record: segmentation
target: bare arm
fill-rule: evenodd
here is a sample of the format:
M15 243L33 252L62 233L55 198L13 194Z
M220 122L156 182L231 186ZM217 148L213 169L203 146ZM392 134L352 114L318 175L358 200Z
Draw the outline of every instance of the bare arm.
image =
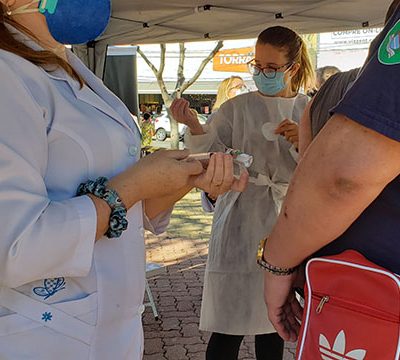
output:
M160 213L173 207L175 203L185 196L193 187L191 186L186 186L172 195L165 196L158 199L151 199L145 200L145 204L146 214L150 220L156 218ZM109 219L111 210L107 203L103 200L96 197L92 195L88 195L93 201L96 208L97 216L97 223L96 240L98 240L105 234L108 229L109 225Z
M285 267L292 267L297 265L314 252L335 239L345 231L380 193L400 172L400 143L364 127L342 115L335 115L327 124L312 144L297 169L277 223L272 232L266 246L266 260L277 266Z
M154 218L165 209L172 206L172 201L181 197L193 187L187 184L191 175L201 174L202 170L201 164L196 162L190 163L182 160L189 154L185 151L162 151L142 159L136 164L108 181L109 186L117 191L127 209L130 208L140 201L149 201L149 206L150 218ZM96 208L97 216L97 221L96 240L100 239L108 229L110 212L110 208L105 201L94 196L90 196Z
M308 148L312 141L311 119L310 115L310 111L313 101L312 99L307 105L304 112L299 124L299 153L301 158L303 157L306 150Z
M145 210L146 214L150 220L154 219L161 213L173 207L176 202L177 202L194 188L191 186L186 186L179 191L173 194L157 199L149 199L145 201Z
M230 190L243 191L247 184L248 174L244 172L239 180L234 178L232 156L219 153L212 156L205 172L200 163L196 161L189 162L185 160L189 152L183 151L165 151L156 153L143 159L134 166L110 180L109 185L117 191L125 205L128 209L140 200L145 202L146 214L150 220L171 207L194 187L200 188L220 195ZM97 213L97 225L96 240L102 237L108 228L110 210L106 202L94 196L90 196L95 205Z
M267 241L264 257L271 264L285 268L290 268L298 265L316 251L334 240L345 231L380 193L400 172L400 143L364 127L342 115L335 115L328 122L306 152L296 171L288 192L287 197L277 223ZM297 320L301 318L301 309L292 290L298 273L281 277L265 272L264 294L270 320L283 339L293 341L297 339L300 325Z

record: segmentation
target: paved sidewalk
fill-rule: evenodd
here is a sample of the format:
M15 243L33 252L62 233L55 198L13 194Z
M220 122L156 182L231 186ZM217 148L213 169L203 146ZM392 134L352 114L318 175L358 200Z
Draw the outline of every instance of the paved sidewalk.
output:
M212 216L203 212L200 203L200 193L192 192L176 206L168 232L158 237L148 234L146 238L147 261L165 265L165 271L148 279L160 316L159 321L155 320L150 307L146 308L143 319L145 335L145 351L144 360L204 360L206 345L210 334L198 330L203 280L208 248L208 241L211 225ZM241 347L239 360L254 360L254 338L246 337ZM285 350L284 360L294 360L294 346L288 346Z

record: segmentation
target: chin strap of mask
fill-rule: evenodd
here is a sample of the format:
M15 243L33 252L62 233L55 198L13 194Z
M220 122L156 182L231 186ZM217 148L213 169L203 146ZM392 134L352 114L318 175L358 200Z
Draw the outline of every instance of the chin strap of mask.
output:
M56 10L58 2L58 0L41 0L40 3L39 7L39 11L43 14L47 11L50 14L54 14Z

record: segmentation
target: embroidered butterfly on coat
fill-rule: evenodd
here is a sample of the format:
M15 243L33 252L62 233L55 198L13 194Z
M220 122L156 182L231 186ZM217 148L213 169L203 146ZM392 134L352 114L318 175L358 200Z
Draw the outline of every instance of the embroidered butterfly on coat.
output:
M65 289L65 287L66 283L64 277L63 277L58 278L46 279L44 281L43 287L35 287L33 290L34 293L39 296L44 297L44 301L45 300L57 293L59 291Z

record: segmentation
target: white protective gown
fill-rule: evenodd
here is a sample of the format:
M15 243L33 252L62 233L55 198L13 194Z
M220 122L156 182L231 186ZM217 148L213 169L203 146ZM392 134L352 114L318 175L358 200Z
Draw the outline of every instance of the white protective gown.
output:
M0 57L0 278L0 360L7 360L90 360L138 360L142 358L143 340L141 321L145 283L144 223L155 232L163 231L168 222L169 211L149 223L144 216L141 202L128 211L129 227L119 239L101 239L95 243L96 223L96 209L88 196L75 197L79 183L102 176L112 177L138 161L140 152L140 134L128 110L72 53L68 52L69 62L88 84L82 88L62 70L48 72L13 54L0 50ZM20 34L15 34L33 48L39 48Z
M287 118L299 122L308 100L307 96L299 94L293 99L264 97L256 91L235 98L225 103L213 117L211 124L203 126L207 134L192 136L188 130L186 137L186 144L192 153L211 151L223 151L226 147L240 150L255 157L249 172L251 177L249 186L244 193L230 192L219 198L216 205L209 248L209 253L205 276L200 325L201 330L236 335L252 335L269 333L275 331L267 318L267 313L263 298L263 271L256 265L256 255L259 242L272 228L275 222L293 172L296 166L297 154L292 145L281 136L274 136L273 131L281 121Z

